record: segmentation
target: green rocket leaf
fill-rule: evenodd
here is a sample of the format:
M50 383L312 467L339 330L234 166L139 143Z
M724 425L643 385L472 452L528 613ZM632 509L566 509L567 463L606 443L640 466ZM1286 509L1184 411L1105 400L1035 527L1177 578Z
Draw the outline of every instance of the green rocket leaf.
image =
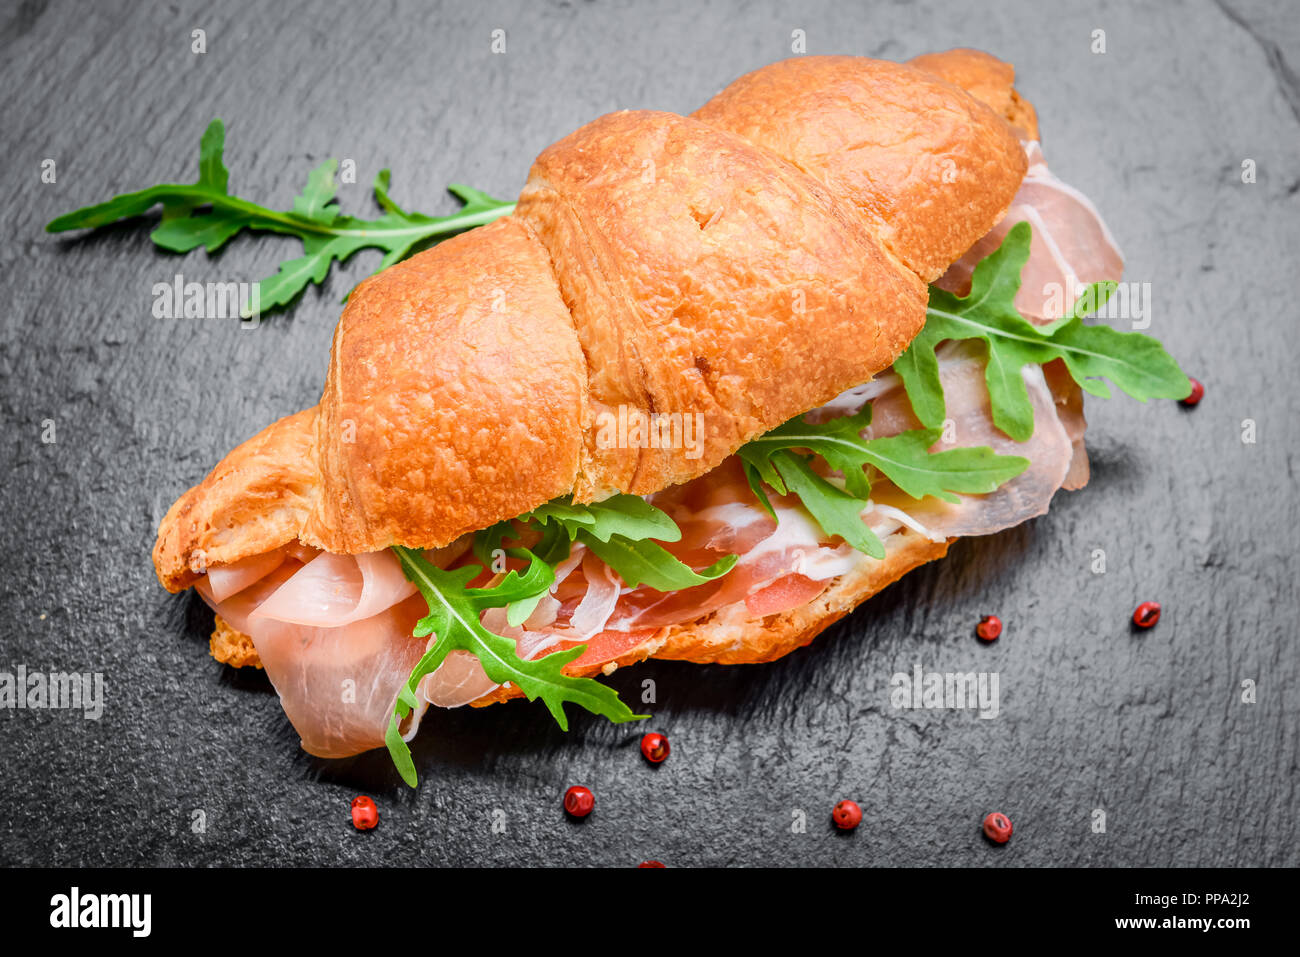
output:
M1074 380L1090 394L1109 398L1109 390L1099 380L1104 377L1141 402L1153 398L1184 398L1190 391L1190 382L1157 340L1136 332L1122 333L1108 327L1084 325L1083 316L1105 304L1116 284L1100 283L1087 287L1070 315L1040 328L1022 317L1013 303L1029 253L1031 233L1029 223L1016 223L998 249L975 266L969 295L962 298L932 285L925 327L893 366L902 379L917 418L927 427L940 427L945 417L945 404L935 349L944 339L981 339L987 347L986 377L995 425L1013 440L1025 441L1033 434L1033 410L1021 372L1024 366L1062 359Z
M515 206L468 187L454 184L448 188L464 204L458 212L441 218L405 211L389 197L391 174L386 168L376 176L373 189L376 201L385 214L371 221L341 213L336 198L337 161L330 159L313 170L289 211L277 211L228 193L229 174L224 164L224 126L218 118L206 130L200 143L199 178L193 184L162 184L124 195L59 216L45 226L49 233L96 228L144 214L156 206L162 206L162 218L150 236L158 247L181 254L202 247L211 255L244 230L269 232L298 237L302 244L304 255L283 261L275 274L258 283L257 300L260 310L274 310L290 303L310 284L323 282L335 262L343 262L360 249L375 248L385 251L377 272L410 255L412 251L444 237L481 225L512 212Z
M517 657L514 640L493 634L480 623L481 612L546 592L554 576L549 565L534 559L523 574L511 570L499 584L490 588L469 588L468 583L482 571L475 564L446 572L433 564L419 551L395 545L394 550L408 579L415 583L428 605L429 613L417 623L413 633L415 637L438 636L402 688L384 740L402 777L413 788L419 783L410 752L400 733L400 724L418 705L415 691L423 677L436 671L452 650L461 649L476 655L489 678L498 684L513 683L532 701L540 697L561 728L568 730L563 704L573 703L617 723L639 719L610 688L592 679L565 675L562 668L582 654L585 644L529 661Z

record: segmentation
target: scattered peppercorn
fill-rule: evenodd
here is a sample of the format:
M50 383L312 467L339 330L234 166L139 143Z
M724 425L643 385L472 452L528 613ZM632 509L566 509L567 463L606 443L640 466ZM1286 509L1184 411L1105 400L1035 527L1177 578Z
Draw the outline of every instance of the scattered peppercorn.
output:
M1161 613L1160 603L1148 601L1140 604L1133 613L1133 623L1137 626L1144 629L1153 627L1159 620Z
M992 812L987 815L983 822L983 831L988 838L998 844L1005 844L1012 835L1013 829L1011 821L1003 814L999 812Z
M986 642L991 642L995 640L1000 636L1003 626L1001 621L997 616L987 615L982 618L978 624L976 630L977 636L982 640Z
M359 830L367 830L372 829L378 824L378 813L377 806L371 797L362 795L354 798L351 803L351 817L355 828Z
M566 791L563 804L566 812L576 818L584 818L591 813L594 807L594 795L588 788L581 786L573 786Z
M1202 383L1196 379L1188 377L1191 384L1191 391L1188 396L1180 400L1180 404L1186 407L1195 407L1202 400L1205 391Z
M642 738L640 748L643 755L647 761L657 764L662 762L669 756L670 746L667 737L659 733L647 733Z
M836 827L842 830L853 830L859 825L862 819L862 811L858 804L850 800L842 800L834 806L832 813L832 820Z

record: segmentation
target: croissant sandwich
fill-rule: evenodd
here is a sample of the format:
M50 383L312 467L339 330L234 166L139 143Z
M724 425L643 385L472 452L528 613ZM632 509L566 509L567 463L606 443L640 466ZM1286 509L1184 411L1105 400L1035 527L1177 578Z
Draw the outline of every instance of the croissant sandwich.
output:
M1154 339L1083 320L1115 306L1123 260L1094 206L1044 165L1034 108L1013 89L1013 67L977 51L955 50L898 64L850 56L801 57L769 65L735 81L691 116L631 110L600 117L539 155L513 212L382 271L354 291L338 324L320 404L274 423L233 451L165 513L152 555L160 581L172 593L194 587L217 614L210 651L222 663L265 668L308 753L337 758L387 744L407 782L416 783L407 743L428 708L540 698L563 727L567 702L620 721L638 717L594 676L649 657L730 664L773 661L799 647L908 570L943 555L955 537L988 534L1044 513L1058 488L1079 489L1088 479L1082 392L1107 395L1103 377L1139 399L1185 397L1190 383Z

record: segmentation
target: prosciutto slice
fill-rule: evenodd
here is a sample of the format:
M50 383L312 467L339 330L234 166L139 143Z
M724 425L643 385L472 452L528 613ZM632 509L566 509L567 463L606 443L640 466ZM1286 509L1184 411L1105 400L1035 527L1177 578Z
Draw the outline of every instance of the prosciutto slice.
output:
M399 689L429 643L411 636L416 622L428 609L390 552L344 557L294 546L212 571L196 585L203 598L233 627L249 636L290 720L301 737L304 750L321 757L340 757L381 746ZM407 720L404 737L416 733L424 704Z
M963 495L958 505L927 498L918 503L896 491L877 491L872 497L903 510L933 533L949 537L991 534L1045 513L1053 496L1065 480L1073 454L1073 443L1057 412L1056 402L1040 367L1030 365L1021 370L1034 412L1034 432L1027 442L1017 444L994 426L986 383L982 342L968 341L946 343L936 352L949 417L953 423L953 447L988 445L1000 454L1022 456L1030 460L1030 468L988 495ZM900 382L875 399L869 436L888 435L919 426ZM931 451L946 449L942 439Z
M937 281L938 286L958 294L967 293L975 265L998 246L1015 223L1028 220L1032 227L1031 249L1015 300L1018 310L1032 322L1045 325L1072 308L1083 286L1092 282L1122 279L1124 257L1097 209L1086 197L1051 174L1037 141L1024 143L1029 163L1028 173L1002 222L980 240ZM1081 391L1069 378L1060 362L1045 367L1046 378L1056 400L1058 416L1071 440L1072 456L1062 487L1077 490L1087 483L1090 471L1083 435L1086 426Z
M254 616L294 624L323 628L340 627L375 616L415 593L418 588L404 576L397 559L389 552L355 555L338 555L322 552L299 570L254 612Z
M262 603L301 568L301 564L295 561L284 561L260 579L246 586L239 592L219 600L211 583L213 569L195 583L195 588L208 605L218 612L230 626L241 633L251 635L251 625L252 615Z
M341 757L382 746L399 690L426 649L427 640L412 637L413 627L428 610L421 596L412 596L373 616L333 628L307 626L254 615L250 634L267 674L280 697L284 710L302 739L302 747L310 754L325 758ZM425 707L415 710L403 730L406 738L414 735Z
M982 238L935 283L942 288L961 295L968 291L973 271L978 262L997 249L1012 226L1024 220L1032 226L1030 257L1021 275L1021 285L1014 301L1018 310L1029 319L1044 323L1061 317L1074 304L1083 286L1095 282L1122 278L1123 256L1095 206L1081 193L1055 177L1047 167L1037 143L1027 143L1030 168L1004 219Z
M222 601L263 579L282 564L287 558L286 551L282 548L274 551L249 557L222 567L214 567L207 572L206 580L213 600Z

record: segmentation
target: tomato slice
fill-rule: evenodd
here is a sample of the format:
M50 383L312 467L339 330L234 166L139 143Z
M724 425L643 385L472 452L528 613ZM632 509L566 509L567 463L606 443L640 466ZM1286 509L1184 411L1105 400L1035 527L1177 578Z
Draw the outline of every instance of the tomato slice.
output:
M658 628L643 628L626 631L604 631L594 636L586 642L587 647L582 654L565 668L575 670L585 666L600 665L612 661L638 646L655 634Z
M816 581L800 574L791 574L745 597L745 603L750 613L756 617L764 617L800 607L810 602L822 593L828 585L828 581Z

